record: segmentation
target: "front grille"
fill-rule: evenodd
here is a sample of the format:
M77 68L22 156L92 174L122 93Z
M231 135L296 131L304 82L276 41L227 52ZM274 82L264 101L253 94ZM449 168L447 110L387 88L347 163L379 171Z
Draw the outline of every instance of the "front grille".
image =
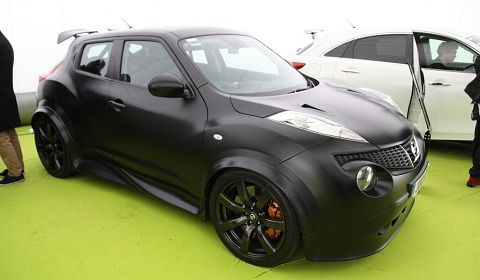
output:
M348 162L356 160L365 160L373 162L378 164L388 169L409 169L415 167L415 165L420 159L420 154L419 150L418 145L414 137L411 140L401 145L389 148L371 152L347 154L336 155L335 158L336 160L341 166Z

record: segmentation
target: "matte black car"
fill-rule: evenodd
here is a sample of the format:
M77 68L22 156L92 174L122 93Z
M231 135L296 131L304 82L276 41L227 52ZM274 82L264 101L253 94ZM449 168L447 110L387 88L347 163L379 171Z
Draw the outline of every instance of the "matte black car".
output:
M32 119L36 145L41 162L53 177L66 177L78 172L101 177L129 186L180 207L205 220L210 218L221 240L231 252L244 261L261 266L274 266L287 261L303 246L304 256L310 260L343 260L367 256L384 248L401 227L411 210L427 169L424 140L412 124L390 104L368 92L306 77L259 41L244 33L227 29L194 27L190 28L137 29L99 33L82 30L65 31L59 35L59 42L74 37L64 61L38 85L38 107Z

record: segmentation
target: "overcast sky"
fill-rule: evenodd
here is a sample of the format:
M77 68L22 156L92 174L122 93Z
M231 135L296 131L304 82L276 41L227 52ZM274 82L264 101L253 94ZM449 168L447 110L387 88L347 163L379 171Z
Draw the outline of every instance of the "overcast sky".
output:
M128 28L122 18L134 27L143 27L177 25L201 25L227 27L246 31L286 58L310 40L309 36L303 33L305 29L317 28L326 30L351 28L350 23L358 27L409 26L424 26L450 29L465 35L476 34L480 35L480 0L408 0L398 1L376 0L338 0L330 1L308 0L287 1L277 0L244 0L240 1L216 0L167 0L136 0L132 1L114 0L85 0L79 1L45 0L41 1L21 0L0 0L0 29L12 43L15 53L14 80L15 91L19 93L35 91L39 75L47 72L59 61L63 58L71 40L57 46L56 41L59 33L64 30L82 28L105 31L109 28L122 29Z

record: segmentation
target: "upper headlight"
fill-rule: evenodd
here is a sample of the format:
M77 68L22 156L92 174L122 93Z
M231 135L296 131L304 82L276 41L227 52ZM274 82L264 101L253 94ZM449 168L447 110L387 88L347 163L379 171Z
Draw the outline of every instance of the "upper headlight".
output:
M315 133L332 137L346 140L362 142L368 142L363 138L354 132L340 124L334 122L323 118L307 114L297 112L289 111L284 111L271 116L267 118L274 121L288 125L301 129Z

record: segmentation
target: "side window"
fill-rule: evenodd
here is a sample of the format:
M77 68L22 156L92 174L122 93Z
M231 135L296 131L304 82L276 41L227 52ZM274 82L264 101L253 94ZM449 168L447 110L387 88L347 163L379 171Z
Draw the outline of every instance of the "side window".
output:
M351 45L345 54L346 57L351 55L351 58L358 59L387 62L394 63L407 64L407 60L411 60L413 56L412 39L410 35L383 35L381 36L376 36L359 39Z
M344 54L349 46L351 42L352 41L345 43L329 51L325 54L325 56L330 57L340 57L344 56Z
M420 34L416 37L417 43L418 52L419 50L421 66L425 68L428 68L457 71L474 72L472 65L476 57L476 53L466 46L459 42L452 40L449 38L426 34Z
M111 54L112 44L111 42L101 42L103 43L86 44L83 50L80 63L79 70L84 71L98 75L105 76L106 72L108 68L109 59Z
M145 41L126 41L124 45L122 57L121 72L120 80L134 84L143 86L147 86L150 79L157 75L164 73L170 73L182 77L179 70L163 45L157 42Z

